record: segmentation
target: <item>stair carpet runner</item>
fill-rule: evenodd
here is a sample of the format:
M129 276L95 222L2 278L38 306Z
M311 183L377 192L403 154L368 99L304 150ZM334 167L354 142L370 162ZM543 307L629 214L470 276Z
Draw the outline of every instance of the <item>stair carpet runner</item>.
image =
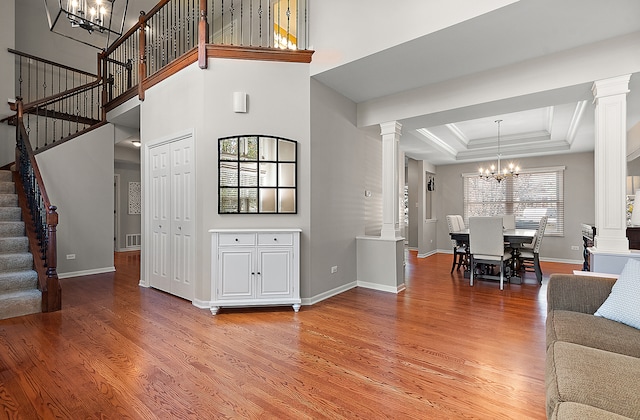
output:
M41 312L41 293L37 288L37 274L33 269L33 257L28 248L28 239L25 233L25 226L21 216L21 210L18 204L18 197L15 191L15 185L12 179L12 171L0 171L0 319L4 319Z

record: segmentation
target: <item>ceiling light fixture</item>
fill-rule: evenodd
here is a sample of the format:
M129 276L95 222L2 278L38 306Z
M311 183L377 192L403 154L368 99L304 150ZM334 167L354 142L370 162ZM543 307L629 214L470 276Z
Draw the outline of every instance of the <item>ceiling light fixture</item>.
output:
M141 144L140 140L132 140L133 147L134 146L139 148L140 146L141 148Z
M519 173L520 168L512 163L509 163L508 168L501 168L501 158L502 156L500 150L500 123L503 121L500 119L495 121L498 127L497 130L498 154L497 155L497 166L492 164L489 168L486 169L480 168L479 172L481 178L490 179L495 179L499 182L508 177L517 177Z
M123 33L124 21L129 0L44 0L48 18L50 30L64 36L100 49L110 46L109 43L114 41ZM78 31L82 28L86 31Z

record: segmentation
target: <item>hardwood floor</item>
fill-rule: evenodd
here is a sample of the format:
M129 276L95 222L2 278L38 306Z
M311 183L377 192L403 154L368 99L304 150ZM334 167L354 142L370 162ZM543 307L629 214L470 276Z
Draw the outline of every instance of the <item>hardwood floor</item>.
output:
M501 293L496 282L479 280L472 288L459 272L449 275L452 255L439 254L421 260L409 251L406 273L407 290L397 295L356 288L294 313L290 307L263 309L223 309L216 317L178 298L139 286L139 253L116 254L117 272L63 280L63 311L0 321L0 418L118 418L151 419L186 418L255 418L302 419L306 418L537 419L545 419L544 382L546 287L537 285L533 273L528 273L524 285L507 285ZM541 263L546 281L550 272L570 272L579 265Z

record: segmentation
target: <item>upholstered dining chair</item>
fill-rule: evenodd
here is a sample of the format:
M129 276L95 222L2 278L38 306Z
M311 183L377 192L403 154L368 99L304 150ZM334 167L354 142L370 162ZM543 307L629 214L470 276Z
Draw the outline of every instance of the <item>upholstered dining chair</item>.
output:
M483 264L498 265L500 268L500 290L503 290L504 284L504 271L511 257L509 250L505 250L504 244L503 227L503 218L499 216L495 217L475 217L469 218L469 240L470 262L470 285L474 286L474 280L476 264Z
M451 270L451 274L456 266L458 270L461 266L466 266L467 262L467 255L468 249L467 244L452 239L453 253L453 261ZM448 225L449 233L459 231L465 229L465 226L462 217L458 215L447 215L446 217Z
M502 216L503 218L503 228L507 230L512 230L516 228L516 224L515 215L513 214L506 214Z
M537 280L541 285L543 274L540 266L539 255L540 249L547 223L548 216L543 216L540 220L534 241L532 242L533 246L532 248L525 247L520 249L519 258L521 266L524 271L533 271L536 275Z

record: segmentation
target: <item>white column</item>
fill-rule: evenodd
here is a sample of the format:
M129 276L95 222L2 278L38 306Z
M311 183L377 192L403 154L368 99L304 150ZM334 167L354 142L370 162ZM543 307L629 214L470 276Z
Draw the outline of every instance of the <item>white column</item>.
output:
M398 175L398 194L397 198L398 216L398 227L396 231L396 237L405 237L405 232L404 211L405 207L404 198L404 192L406 181L405 155L404 152L398 149L397 159L398 159L397 167ZM415 209L412 211L416 211Z
M626 156L626 115L627 111L626 96L629 91L628 87L630 75L596 81L592 88L595 106L595 151L594 155L595 165L595 220L597 231L594 241L594 247L597 251L614 252L629 251L629 246L626 234L626 169L627 165Z
M395 121L381 124L380 123L382 140L382 197L383 195L382 227L380 237L384 239L395 239L399 228L399 190L398 145L401 132L401 124Z

